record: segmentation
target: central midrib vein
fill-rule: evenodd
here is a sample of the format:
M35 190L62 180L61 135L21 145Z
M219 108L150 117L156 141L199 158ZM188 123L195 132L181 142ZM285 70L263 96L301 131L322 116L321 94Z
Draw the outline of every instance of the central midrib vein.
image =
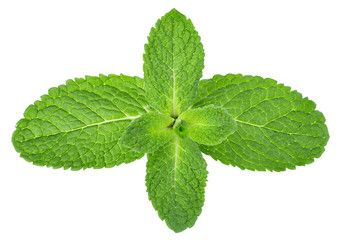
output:
M174 43L175 45L174 38L172 35L172 71L173 87L173 95L172 99L173 105L172 115L175 116L177 116L176 101L176 86L175 71L174 64L175 60Z
M176 172L177 167L178 153L178 141L179 141L177 136L175 136L175 156L174 171L175 171L174 176L173 188L175 188L176 176L177 170Z
M34 140L41 137L47 137L55 135L62 133L68 133L73 132L78 130L82 130L82 129L94 126L96 126L107 123L119 121L128 120L132 120L137 118L141 116L142 115L137 115L139 116L128 116L124 118L113 119L109 120L104 120L106 121L91 124L80 127L75 128L73 129L64 131L60 130L59 132L50 134L48 135L44 135L29 139L27 139L24 141Z
M235 121L240 123L256 127L263 129L267 129L271 131L277 132L290 135L305 136L312 137L316 137L311 135L305 134L295 133L283 132L279 130L270 128L265 126L266 125L259 125L247 122L246 122L239 120L235 119Z

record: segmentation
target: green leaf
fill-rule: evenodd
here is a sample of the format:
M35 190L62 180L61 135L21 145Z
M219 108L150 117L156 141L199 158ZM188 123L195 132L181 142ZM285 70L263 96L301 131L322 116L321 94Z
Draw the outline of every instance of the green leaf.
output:
M192 103L196 95L198 87L198 82L202 75L202 70L204 67L204 51L198 35L190 19L186 19L184 15L174 9L157 21L155 28L152 28L148 39L148 44L145 45L144 64L144 79L146 83L147 96L153 106L162 113L168 114L175 117L189 107Z
M193 226L201 212L201 209L204 203L204 190L207 178L206 163L202 156L197 144L188 138L181 138L175 134L171 141L170 141L157 151L148 155L146 182L147 190L149 197L160 218L165 221L169 228L176 232L180 232Z
M122 144L134 149L135 151L145 153L150 153L155 151L163 145L170 141L173 132L171 127L174 121L174 119L168 115L155 113L147 113L136 119L132 121L130 125L126 129L119 142Z
M24 118L18 122L12 137L13 144L17 152L21 153L21 157L35 165L76 170L90 168L112 167L124 163L128 163L140 158L144 155L136 152L118 143L119 138L132 120L139 117L146 112L148 104L145 98L144 83L142 79L134 77L111 75L107 76L101 75L97 77L86 76L86 79L79 78L67 81L65 85L61 85L57 88L51 88L48 95L43 95L40 100L29 106L24 113Z
M240 167L241 169L258 170L282 171L311 163L322 154L329 138L329 135L323 114L315 109L316 104L296 91L291 91L289 87L279 84L275 80L256 77L229 74L225 76L216 75L213 79L200 81L199 95L193 108L206 106L212 104L226 108L236 121L239 129L227 138L227 140L216 146L209 146L201 145L200 148L204 153L209 155L225 164L229 164Z
M177 119L173 127L173 128L175 132L178 136L184 138L182 137L187 137L188 135L188 123L184 120Z
M181 114L179 118L187 122L187 128L188 136L193 140L200 144L209 145L216 145L220 143L224 140L230 135L237 130L237 125L233 117L229 114L227 110L221 107L216 107L211 105L200 108L191 109Z

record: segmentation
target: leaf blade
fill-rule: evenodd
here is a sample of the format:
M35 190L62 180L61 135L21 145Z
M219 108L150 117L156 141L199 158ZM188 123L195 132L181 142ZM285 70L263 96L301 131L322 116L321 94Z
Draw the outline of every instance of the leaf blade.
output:
M61 85L57 88L51 88L48 95L43 95L40 100L31 105L25 110L24 118L19 121L12 136L12 141L15 148L25 160L39 166L79 170L91 167L95 168L110 167L133 161L142 157L143 155L118 144L118 140L126 127L131 121L146 112L148 102L145 98L145 91L139 86L143 86L143 80L135 77L112 75L107 76L101 75L97 77L87 76L83 79L68 80L65 85Z
M184 15L174 9L157 21L155 28L152 28L148 39L148 44L145 45L144 64L144 77L148 91L147 95L152 105L162 113L169 114L175 117L190 106L196 95L198 87L198 82L202 75L202 70L204 67L204 51L197 32L194 27L190 19L186 19Z
M235 121L231 115L229 114L227 110L221 107L216 107L213 105L209 105L202 108L197 108L191 109L181 114L179 118L186 121L188 125L187 124L188 135L191 139L200 144L209 145L216 145L227 139L227 137L237 130L237 126Z
M131 122L126 129L119 141L121 144L133 149L138 152L146 153L150 153L155 151L170 140L173 132L170 126L175 120L169 116L164 114L152 113L147 113L136 119Z
M296 91L291 91L291 89L271 79L265 79L258 77L229 74L225 76L217 75L212 79L200 81L201 89L194 107L204 106L208 104L213 104L217 106L223 106L232 114L238 125L238 130L227 138L227 141L215 146L200 146L202 151L225 164L229 164L244 169L266 171L282 171L311 163L323 153L329 137L323 114L315 109L316 105Z
M204 190L207 178L206 163L202 156L197 144L188 138L181 138L174 134L173 139L162 147L159 151L147 155L148 159L147 166L146 184L149 197L160 218L165 221L169 228L176 232L180 232L193 226L201 212L201 209L204 203Z

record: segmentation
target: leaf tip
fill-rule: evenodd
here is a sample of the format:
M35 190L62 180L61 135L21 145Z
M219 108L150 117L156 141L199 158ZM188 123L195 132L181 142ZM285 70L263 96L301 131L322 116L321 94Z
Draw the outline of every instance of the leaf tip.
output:
M186 18L185 15L178 11L178 10L174 8L172 9L167 13L166 12L165 17L170 17L179 19L177 18Z

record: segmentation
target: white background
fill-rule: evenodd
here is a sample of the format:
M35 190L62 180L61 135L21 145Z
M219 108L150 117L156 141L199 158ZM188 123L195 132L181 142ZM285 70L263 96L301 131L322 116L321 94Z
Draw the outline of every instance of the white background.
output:
M145 0L129 1L6 1L0 0L0 102L1 106L0 143L1 152L0 179L0 240L83 239L246 239L321 239L342 240L342 123L341 118L342 88L342 12L341 1L242 1L149 1ZM243 171L237 168L226 166L207 157L209 174L203 211L194 227L176 235L160 220L148 199L144 182L146 158L127 165L106 169L74 172L34 166L20 158L11 145L11 136L26 107L35 101L51 87L60 85L70 78L109 73L143 76L142 65L142 56L147 35L157 19L174 7L191 19L202 38L206 56L203 77L208 79L215 74L240 73L273 78L297 90L317 103L317 109L324 113L331 137L324 154L311 165L280 173Z

